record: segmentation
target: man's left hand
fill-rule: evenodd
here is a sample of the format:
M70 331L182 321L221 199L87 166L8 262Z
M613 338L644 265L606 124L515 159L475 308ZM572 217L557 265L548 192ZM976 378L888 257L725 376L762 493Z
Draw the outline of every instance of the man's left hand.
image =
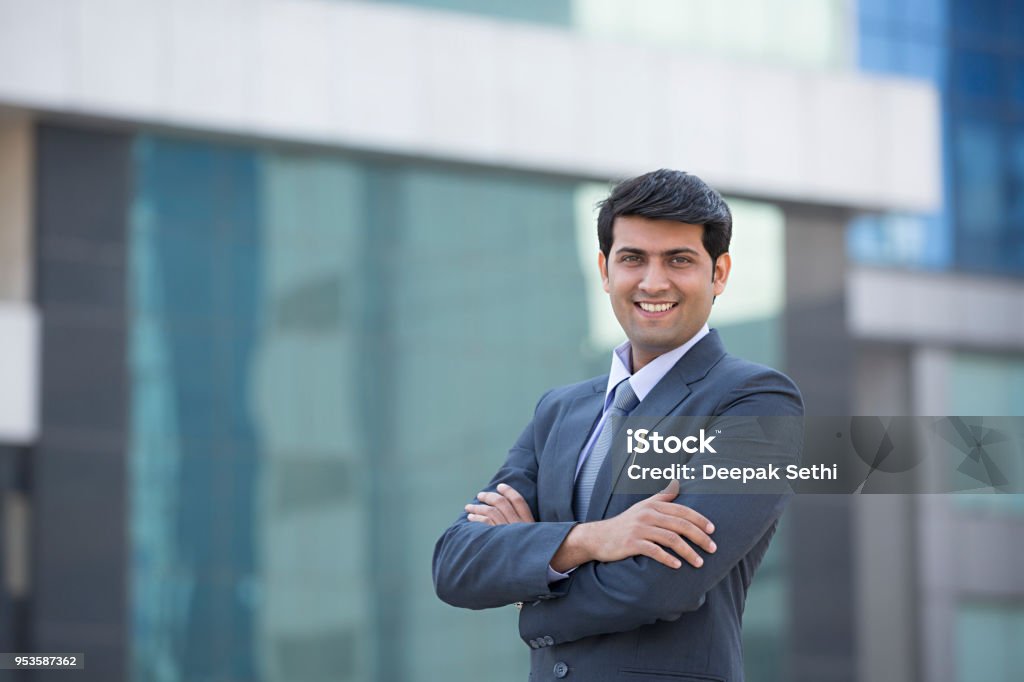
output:
M477 499L481 504L466 504L465 509L468 513L468 520L472 522L484 523L494 526L516 523L533 523L534 519L529 506L521 494L509 485L502 483L497 486L497 492L482 492L477 495Z

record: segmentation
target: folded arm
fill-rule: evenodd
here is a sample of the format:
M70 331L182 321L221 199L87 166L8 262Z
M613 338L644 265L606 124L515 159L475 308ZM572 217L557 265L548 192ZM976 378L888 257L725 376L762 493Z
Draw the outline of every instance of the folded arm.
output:
M512 523L498 526L471 522L465 511L436 543L433 559L433 576L436 593L444 601L455 606L474 609L492 608L521 601L533 601L563 594L550 589L548 568L552 558L575 523L568 522ZM506 461L483 491L496 493L499 483L507 484L519 492L534 518L538 518L537 489L538 462L536 454L535 427L537 413L511 449Z
M587 636L626 631L661 620L676 620L684 613L700 608L708 592L742 561L761 539L773 529L788 500L788 495L780 491L774 494L726 494L701 492L699 483L683 481L676 503L690 507L715 523L714 535L717 551L706 556L700 569L684 562L680 568L672 568L647 556L636 556L608 563L593 561L580 565L569 579L566 594L560 598L532 603L524 607L520 617L520 633L524 641L550 635L556 642L573 641ZM802 404L795 388L787 382L770 390L763 388L740 390L724 403L717 419L730 425L715 443L727 447L730 433L749 439L756 438L755 422L747 417L767 415L802 415ZM764 460L783 465L798 462L802 435L794 432L790 442L763 442ZM696 455L689 464L699 466L706 463L729 467L722 455ZM744 447L758 444L748 439ZM745 425L751 433L739 433ZM719 446L719 453L728 452Z

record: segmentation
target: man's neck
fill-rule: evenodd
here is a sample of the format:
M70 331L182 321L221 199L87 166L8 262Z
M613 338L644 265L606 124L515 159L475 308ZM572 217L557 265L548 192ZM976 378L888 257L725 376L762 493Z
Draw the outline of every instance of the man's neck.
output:
M635 346L632 346L630 355L631 363L631 373L634 374L641 370L645 366L668 351L664 351L654 354L638 352Z
M673 352L683 346L691 345L695 338L703 332L706 326L706 323L692 335L683 343L672 348L659 350L650 350L638 349L634 343L630 340L630 351L629 355L631 365L630 374L635 374L652 362L663 355Z

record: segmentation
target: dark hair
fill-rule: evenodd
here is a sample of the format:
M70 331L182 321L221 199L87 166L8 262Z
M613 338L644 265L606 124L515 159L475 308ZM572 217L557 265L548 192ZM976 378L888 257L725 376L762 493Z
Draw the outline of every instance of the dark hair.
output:
M613 222L618 216L638 216L651 219L662 219L704 226L702 242L714 263L720 255L728 251L731 238L732 220L730 209L719 193L696 176L682 171L662 169L619 182L614 186L608 198L601 202L597 225L600 249L608 259L613 241Z

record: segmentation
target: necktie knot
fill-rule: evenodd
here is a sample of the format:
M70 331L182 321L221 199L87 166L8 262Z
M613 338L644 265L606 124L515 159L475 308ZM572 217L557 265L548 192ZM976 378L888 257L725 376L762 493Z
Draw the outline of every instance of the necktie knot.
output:
M628 379L623 381L616 387L614 397L612 403L612 408L617 410L623 414L629 414L640 402L633 389Z

